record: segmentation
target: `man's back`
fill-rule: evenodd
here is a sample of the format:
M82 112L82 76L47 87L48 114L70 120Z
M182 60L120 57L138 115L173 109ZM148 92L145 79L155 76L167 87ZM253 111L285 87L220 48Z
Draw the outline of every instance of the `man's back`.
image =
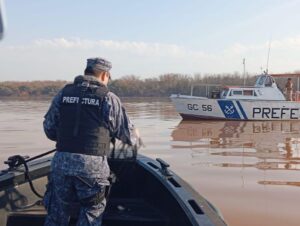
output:
M48 138L56 142L57 151L52 161L52 173L49 187L45 196L45 204L48 214L45 225L68 225L68 221L74 201L79 202L81 207L78 224L83 225L101 225L102 214L106 204L104 195L105 187L109 185L108 179L110 171L107 161L110 139L116 138L129 145L135 145L139 139L136 134L134 126L131 123L118 97L108 90L106 86L110 78L109 71L111 67L110 62L100 58L88 59L88 63L85 72L87 75L76 77L73 84L66 85L54 98L49 110L45 116L44 125L44 130Z

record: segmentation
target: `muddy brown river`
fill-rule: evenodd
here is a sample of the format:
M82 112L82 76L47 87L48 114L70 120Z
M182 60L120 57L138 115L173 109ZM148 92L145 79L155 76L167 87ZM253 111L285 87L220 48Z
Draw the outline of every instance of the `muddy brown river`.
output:
M139 151L143 154L153 158L159 157L170 163L171 169L189 183L201 194L213 203L222 213L227 223L231 226L264 226L268 225L277 226L300 226L300 122L270 122L198 121L183 121L168 100L147 100L125 100L124 104L131 119L139 130L146 146ZM2 170L6 166L2 163L9 155L20 154L33 156L45 152L54 148L55 144L45 137L42 127L43 116L49 107L49 101L0 101L0 166Z

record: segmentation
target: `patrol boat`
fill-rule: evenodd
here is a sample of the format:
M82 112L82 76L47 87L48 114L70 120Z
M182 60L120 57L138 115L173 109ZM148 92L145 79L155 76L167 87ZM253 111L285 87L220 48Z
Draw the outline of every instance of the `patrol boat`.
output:
M103 219L103 226L204 226L227 226L217 209L203 197L197 193L184 181L169 169L169 164L160 159L153 160L149 158L127 150L119 150L117 151L112 151L109 160L109 165L116 178L112 184L111 189L108 189L107 204ZM12 156L5 162L9 165L8 169L0 171L0 225L5 226L42 226L46 215L46 212L42 204L41 200L44 193L50 171L51 157L44 157L42 155L30 158L22 156ZM76 225L76 212L71 218L69 225Z
M177 111L184 119L202 119L225 120L300 120L300 104L299 91L296 92L294 96L294 101L287 101L285 97L275 82L274 76L266 74L263 74L258 77L254 86L244 87L225 86L221 88L219 87L211 92L207 92L206 97L196 96L193 95L193 91L194 87L192 85L191 95L172 94L170 98L174 104ZM299 74L292 74L298 76L298 85L299 83ZM209 90L207 86L205 90Z

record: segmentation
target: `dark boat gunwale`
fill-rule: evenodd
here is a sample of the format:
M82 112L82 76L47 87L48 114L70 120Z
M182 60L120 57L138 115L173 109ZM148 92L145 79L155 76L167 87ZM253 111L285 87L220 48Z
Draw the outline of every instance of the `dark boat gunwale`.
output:
M135 163L153 176L164 186L177 202L185 213L192 225L219 226L225 226L226 224L221 216L212 205L181 178L171 171L169 176L164 175L161 166L158 161L142 155L138 155L136 159L132 158L127 159L127 161L135 161ZM5 190L13 186L14 187L28 182L25 176L25 168L21 166L20 167L0 171L0 192ZM43 159L38 159L28 163L30 178L33 180L49 175L50 167L52 157L42 158ZM117 159L113 161L125 161Z
M12 186L17 186L28 182L28 181L25 176L25 169L22 165L15 168L10 169L10 168L3 170L0 171L0 192L3 191ZM32 180L34 180L47 175L49 174L52 157L43 157L45 158L35 160L29 163L28 162L29 172L30 176Z
M152 159L145 156L139 156L139 161L136 162L148 171L160 181L169 191L177 201L185 212L194 225L226 225L222 215L219 212L213 205L202 196L198 193L185 181L172 171L169 172L173 175L169 177L162 175L160 166L158 162ZM217 214L220 217L216 217Z

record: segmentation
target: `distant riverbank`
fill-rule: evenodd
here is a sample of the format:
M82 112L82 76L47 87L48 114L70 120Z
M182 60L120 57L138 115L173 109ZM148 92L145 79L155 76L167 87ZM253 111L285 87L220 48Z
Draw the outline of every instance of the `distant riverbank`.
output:
M202 84L195 90L195 94L200 94L205 93L205 84L226 85L235 85L239 86L244 84L244 79L238 72L233 74L215 74L200 76L202 75L196 75L192 76L181 74L167 74L154 78L141 79L136 76L125 76L119 79L112 80L109 85L109 89L121 97L168 97L172 94L176 93L185 94L189 94L191 85ZM70 81L7 81L5 82L0 82L0 99L8 99L12 100L16 99L20 100L33 99L39 100L52 98L65 84L70 83ZM255 76L246 76L246 85L253 85L255 81ZM277 79L277 82L280 87L284 87L285 80L283 81Z

